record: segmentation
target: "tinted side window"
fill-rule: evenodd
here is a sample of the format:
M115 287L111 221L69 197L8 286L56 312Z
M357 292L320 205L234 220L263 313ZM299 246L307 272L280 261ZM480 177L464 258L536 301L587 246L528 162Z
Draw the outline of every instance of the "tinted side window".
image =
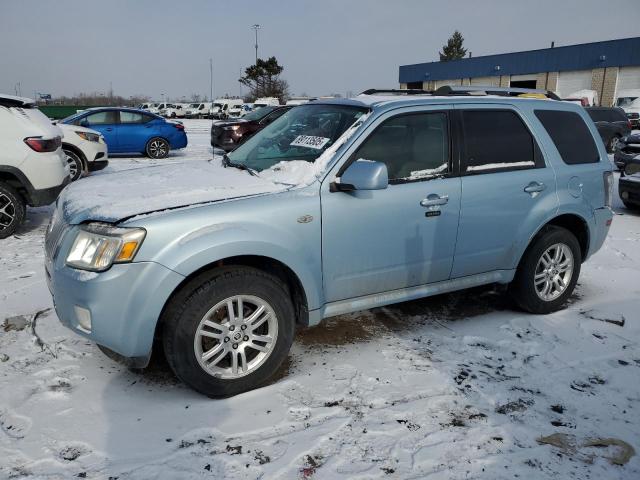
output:
M588 114L594 122L596 122L609 121L601 110L587 109Z
M507 110L467 110L462 113L465 147L461 169L462 173L474 174L508 170L543 167L544 163L531 134L524 123L515 112Z
M599 160L599 153L595 142L587 126L581 117L577 113L573 112L549 110L536 110L535 114L542 124L551 138L565 163L570 165L590 163L597 163Z
M362 159L380 161L387 165L389 180L396 183L403 181L421 179L448 172L449 168L449 142L447 114L442 112L403 115L391 118L380 125L364 142L353 155L352 160Z
M140 113L134 112L124 111L120 111L120 122L123 124L136 124L145 123L149 117Z
M93 125L117 124L117 111L101 111L89 115L83 118L88 124Z

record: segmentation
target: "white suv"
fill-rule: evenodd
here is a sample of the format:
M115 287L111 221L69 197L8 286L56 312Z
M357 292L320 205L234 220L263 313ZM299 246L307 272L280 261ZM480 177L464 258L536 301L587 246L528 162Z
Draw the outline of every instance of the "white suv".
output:
M35 206L48 205L56 199L59 193L70 180L66 157L61 148L63 134L60 128L52 124L48 118L37 109L32 100L13 96L0 95L0 239L11 236L24 220L26 212L26 205Z
M108 150L107 145L103 136L100 132L81 126L58 123L63 133L62 148L69 165L71 181L75 181L85 174L105 168L108 164Z

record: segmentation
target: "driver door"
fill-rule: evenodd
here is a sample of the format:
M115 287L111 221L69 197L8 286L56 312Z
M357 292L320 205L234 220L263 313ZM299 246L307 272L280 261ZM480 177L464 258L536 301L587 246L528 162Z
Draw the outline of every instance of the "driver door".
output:
M450 279L460 211L461 182L455 171L450 136L449 105L435 108L421 107L408 109L404 113L388 112L365 132L364 140L350 148L343 171L349 163L359 159L380 161L387 165L390 185L384 190L332 192L329 186L342 172L334 169L326 178L321 191L322 219L323 278L326 303L401 289Z

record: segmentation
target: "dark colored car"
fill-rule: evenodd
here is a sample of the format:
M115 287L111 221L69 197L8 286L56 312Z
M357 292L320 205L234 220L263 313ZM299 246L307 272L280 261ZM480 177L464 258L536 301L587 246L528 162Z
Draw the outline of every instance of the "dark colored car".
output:
M614 157L614 162L618 169L622 171L628 163L632 162L636 158L640 158L640 134L633 134L624 137L618 142Z
M109 154L142 153L151 158L159 159L168 156L170 150L179 149L187 147L187 137L182 124L178 122L168 121L161 117L146 111L130 108L110 107L88 109L66 118L61 123L76 125L90 128L99 132L103 135L108 146Z
M293 106L265 106L246 114L243 118L220 122L214 122L211 129L211 145L222 149L226 151L231 151L241 144L254 134L264 128L291 108Z
M626 165L620 177L618 190L620 198L625 206L630 209L640 209L640 158L631 161Z
M608 152L611 153L615 152L617 145L621 138L631 133L631 124L625 112L621 108L613 107L587 107L586 111L593 120L604 143Z

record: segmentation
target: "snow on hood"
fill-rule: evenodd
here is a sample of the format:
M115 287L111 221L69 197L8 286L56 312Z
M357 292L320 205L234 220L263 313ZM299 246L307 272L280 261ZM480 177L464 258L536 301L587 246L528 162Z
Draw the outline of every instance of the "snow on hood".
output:
M218 160L211 161L194 161L129 170L87 178L72 184L65 188L58 200L58 208L61 208L67 222L75 224L89 220L113 222L134 216L151 213L157 211L248 196L285 191L289 186L276 183L232 167L224 168Z

